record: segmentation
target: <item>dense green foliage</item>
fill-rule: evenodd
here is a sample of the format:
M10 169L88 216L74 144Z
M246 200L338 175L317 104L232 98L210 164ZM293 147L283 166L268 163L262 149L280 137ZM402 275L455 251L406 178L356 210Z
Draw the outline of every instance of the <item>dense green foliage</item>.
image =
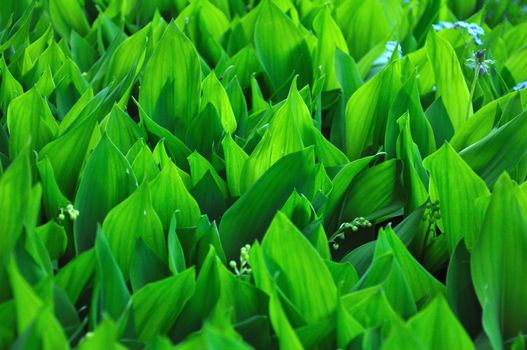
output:
M225 349L525 349L527 337L527 5L523 1L452 0L0 0L0 349Z

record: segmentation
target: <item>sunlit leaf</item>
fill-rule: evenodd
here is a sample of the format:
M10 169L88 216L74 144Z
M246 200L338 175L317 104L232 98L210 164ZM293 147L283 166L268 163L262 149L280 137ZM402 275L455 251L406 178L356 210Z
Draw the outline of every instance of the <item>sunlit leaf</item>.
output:
M507 174L503 174L498 180L494 188L481 230L480 237L473 249L470 266L475 290L483 310L483 326L494 348L499 349L503 348L502 342L522 332L527 332L527 309L521 301L524 296L523 287L527 282L526 270L518 267L525 266L527 258L526 252L527 242L527 200Z

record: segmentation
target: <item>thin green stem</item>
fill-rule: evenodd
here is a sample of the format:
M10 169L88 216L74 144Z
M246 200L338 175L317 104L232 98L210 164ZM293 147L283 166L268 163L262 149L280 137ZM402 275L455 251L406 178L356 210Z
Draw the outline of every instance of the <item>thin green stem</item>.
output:
M335 240L346 230L342 227L341 227L331 235L328 241L329 243L333 243L337 241Z
M421 260L423 260L425 255L426 249L428 244L429 234L432 229L433 223L429 221L426 231L422 247L420 255Z
M472 104L472 100L475 92L475 90L479 76L480 65L478 64L476 64L474 77L472 83L469 97L468 106L467 104L466 118L468 118L470 113L470 108Z

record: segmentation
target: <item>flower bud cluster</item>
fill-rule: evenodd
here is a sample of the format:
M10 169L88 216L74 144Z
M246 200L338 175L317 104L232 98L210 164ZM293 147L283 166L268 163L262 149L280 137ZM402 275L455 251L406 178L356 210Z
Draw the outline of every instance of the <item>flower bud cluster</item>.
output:
M426 203L426 208L423 217L423 221L427 222L427 230L425 236L425 244L427 244L429 237L435 237L436 231L436 222L441 219L441 215L440 211L439 200L434 201Z
M229 265L234 271L236 275L241 276L247 275L251 273L251 269L249 263L249 255L251 247L248 243L240 249L240 259L239 257L240 264L238 269L238 263L234 260L229 261Z
M432 201L427 203L425 212L423 216L423 221L427 221L431 224L436 222L436 221L441 219L440 209L439 204L439 200L435 200L437 201Z
M66 207L62 208L60 208L60 212L59 213L58 218L60 221L64 221L66 218L65 212L66 213L67 213L69 217L72 221L76 220L80 213L77 209L74 208L72 204L68 204Z
M338 250L340 246L337 240L344 240L345 236L344 231L350 229L354 232L358 232L359 228L366 227L371 227L372 223L368 220L363 217L358 217L350 222L346 222L341 225L336 233L330 238L329 242L332 243L332 247L334 250Z

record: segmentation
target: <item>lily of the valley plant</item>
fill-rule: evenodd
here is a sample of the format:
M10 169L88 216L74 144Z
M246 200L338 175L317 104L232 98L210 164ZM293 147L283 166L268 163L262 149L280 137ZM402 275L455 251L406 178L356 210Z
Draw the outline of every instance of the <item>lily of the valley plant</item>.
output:
M419 350L526 349L527 333L527 13L524 1L467 0L1 0L0 5L0 349L146 349L310 349Z

